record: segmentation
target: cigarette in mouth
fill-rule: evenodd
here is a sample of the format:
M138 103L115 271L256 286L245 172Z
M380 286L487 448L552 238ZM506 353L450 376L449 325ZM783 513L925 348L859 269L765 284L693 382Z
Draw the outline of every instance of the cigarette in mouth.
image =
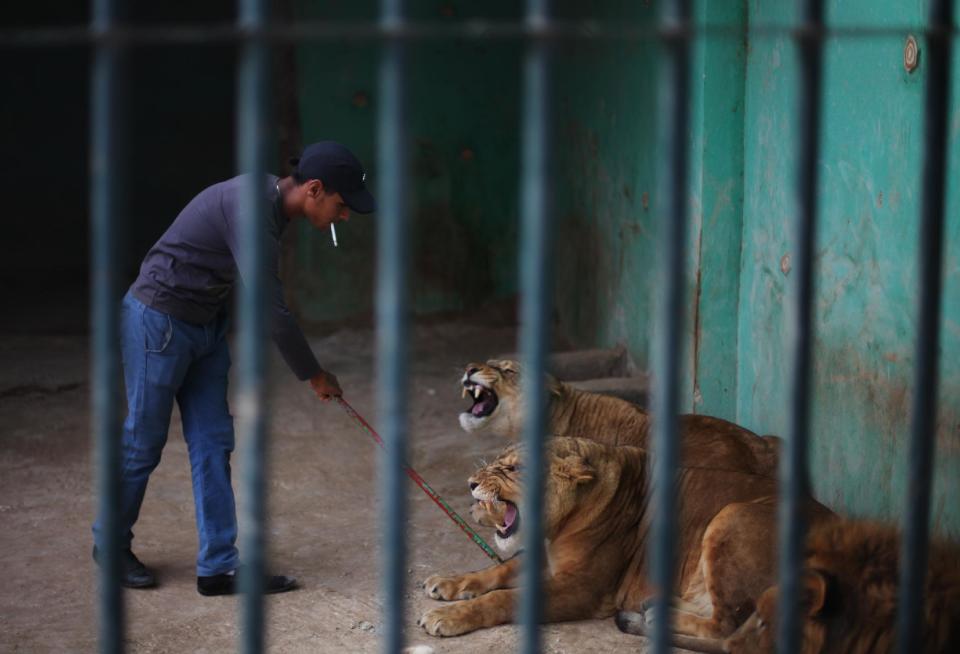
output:
M338 247L337 237L335 227L335 225L331 223L330 227L332 239L334 247Z

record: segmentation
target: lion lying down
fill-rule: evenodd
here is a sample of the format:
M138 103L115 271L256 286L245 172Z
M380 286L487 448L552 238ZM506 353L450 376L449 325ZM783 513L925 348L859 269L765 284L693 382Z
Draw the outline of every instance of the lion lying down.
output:
M549 390L549 421L547 432L555 436L587 438L608 444L647 447L651 426L650 416L639 407L619 398L579 390L547 375L547 386ZM736 424L714 417L693 414L681 416L682 454L688 466L700 465L776 477L779 439L768 436L762 437ZM471 409L460 414L460 424L465 431L482 435L488 434L516 441L520 439L524 416L524 400L521 387L521 368L517 362L508 360L491 360L485 364L469 363L462 378L464 396L472 399Z
M808 537L803 602L803 654L894 652L899 554L899 534L893 527L872 523L838 520L828 522L813 529ZM934 541L930 547L924 611L922 615L921 641L913 651L932 653L960 652L960 545ZM741 654L774 652L777 587L771 587L758 597L755 613L724 643L724 651Z
M638 447L605 445L588 439L556 438L549 440L545 452L548 469L544 508L544 530L549 568L544 577L545 620L549 622L614 616L618 610L639 611L652 596L645 567L650 518L648 507L647 453ZM774 582L773 538L776 532L775 500L776 481L766 476L744 472L680 466L679 472L678 588L684 589L678 604L686 609L687 633L718 638L732 633L754 611L753 599ZM521 559L517 557L482 571L455 576L432 576L423 583L430 598L463 601L425 611L418 623L432 635L452 636L512 621L519 591L514 587ZM522 449L514 444L504 451L494 462L478 470L469 482L475 502L471 513L479 523L497 528L496 545L508 554L518 550L523 517L520 513ZM750 581L731 596L718 582L732 576ZM825 507L810 501L810 519L816 521L832 515Z

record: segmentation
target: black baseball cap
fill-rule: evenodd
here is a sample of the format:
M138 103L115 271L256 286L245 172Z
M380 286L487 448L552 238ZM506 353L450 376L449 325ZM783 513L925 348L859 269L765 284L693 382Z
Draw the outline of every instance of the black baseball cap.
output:
M366 174L360 162L352 152L341 144L333 141L322 141L307 146L299 158L290 158L290 164L295 168L298 180L320 179L327 190L339 192L348 207L359 214L368 214L376 211L376 201L365 185Z

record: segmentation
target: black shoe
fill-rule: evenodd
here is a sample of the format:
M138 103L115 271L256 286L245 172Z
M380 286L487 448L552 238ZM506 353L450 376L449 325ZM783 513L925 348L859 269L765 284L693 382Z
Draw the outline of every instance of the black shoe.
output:
M210 576L197 576L197 589L200 594L206 596L232 595L238 592L237 575L224 573ZM265 594L281 593L293 590L297 587L296 579L288 576L278 575L265 578L264 590Z
M121 586L128 588L148 588L156 585L156 580L154 575L133 553L131 549L122 550L121 557ZM98 548L94 545L93 552L93 558L99 564L99 555Z

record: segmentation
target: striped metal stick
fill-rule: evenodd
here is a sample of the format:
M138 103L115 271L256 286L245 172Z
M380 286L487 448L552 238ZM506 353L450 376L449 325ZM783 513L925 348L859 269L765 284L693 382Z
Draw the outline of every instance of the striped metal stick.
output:
M476 544L496 563L503 563L503 559L492 549L486 541L470 527L462 517L458 515L409 464L404 464L404 468L407 474L472 540ZM384 443L381 437L357 411L342 397L336 397L336 401L341 405L349 416L364 430L371 435L380 447L385 449Z

